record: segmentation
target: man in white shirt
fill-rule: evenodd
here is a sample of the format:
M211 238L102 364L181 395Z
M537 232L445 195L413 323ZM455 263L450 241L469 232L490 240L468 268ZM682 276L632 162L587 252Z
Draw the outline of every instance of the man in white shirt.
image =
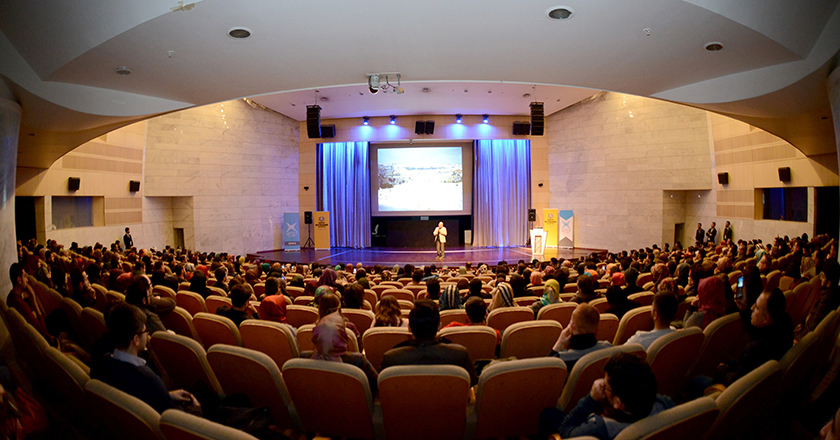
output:
M653 301L652 316L654 323L654 329L650 331L638 331L626 341L626 344L641 344L646 350L652 345L655 340L676 330L670 327L670 323L675 317L679 304L679 300L675 294L669 292L656 294Z
M439 222L438 226L435 228L434 233L437 255L436 260L443 260L445 255L445 247L447 232L447 230L443 222Z

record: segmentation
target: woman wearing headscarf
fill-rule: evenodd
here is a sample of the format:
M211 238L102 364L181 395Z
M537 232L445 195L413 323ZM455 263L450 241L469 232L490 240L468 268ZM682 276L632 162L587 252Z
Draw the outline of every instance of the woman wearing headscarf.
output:
M527 296L531 296L532 293L526 288L527 284L527 280L521 275L515 273L510 276L509 283L512 289L514 298L524 297Z
M693 301L684 321L684 327L699 327L703 329L714 320L724 315L726 311L725 282L719 276L711 276L700 281L697 298Z
M360 368L367 376L372 394L376 395L378 375L374 368L363 354L348 352L347 347L348 336L346 330L346 320L339 312L334 312L320 319L313 330L312 341L315 347L315 351L306 351L301 353L301 357L333 362L347 363Z
M545 281L544 286L543 294L539 301L535 301L531 306L535 316L536 317L539 310L543 307L548 305L562 302L559 296L560 289L559 282L554 279L549 279Z
M691 266L685 262L681 262L677 268L677 279L676 281L678 285L685 288L688 286L689 276Z
M337 273L331 268L325 268L321 276L318 281L317 286L333 286L336 284L338 277Z
M499 282L493 289L491 293L492 297L492 301L488 310L490 311L504 307L516 307L513 294L513 290L509 284L505 282Z
M190 281L189 291L197 293L201 295L205 299L213 293L206 286L206 279L201 272L196 272Z
M448 285L445 289L441 294L439 299L440 305L440 311L455 309L462 309L464 308L461 302L461 298L459 290L457 285Z

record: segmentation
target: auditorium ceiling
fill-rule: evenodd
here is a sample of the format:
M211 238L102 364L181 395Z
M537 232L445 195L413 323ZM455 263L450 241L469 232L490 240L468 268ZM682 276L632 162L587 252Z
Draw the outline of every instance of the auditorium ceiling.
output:
M549 114L603 89L688 104L735 117L785 138L810 156L835 152L834 133L827 99L826 77L837 66L840 34L839 0L773 0L755 1L701 0L527 1L479 0L410 2L325 0L314 2L264 0L179 2L170 0L1 1L0 10L0 94L18 101L24 109L20 148L27 153L21 165L43 167L82 142L114 128L153 115L246 96L300 121L304 117L300 106L318 101L325 117L382 116L392 114L525 114L532 99L544 100ZM399 72L404 94L368 94L368 74ZM244 27L251 37L235 40L228 32ZM568 14L549 14L562 5ZM131 70L129 75L117 74L118 67Z

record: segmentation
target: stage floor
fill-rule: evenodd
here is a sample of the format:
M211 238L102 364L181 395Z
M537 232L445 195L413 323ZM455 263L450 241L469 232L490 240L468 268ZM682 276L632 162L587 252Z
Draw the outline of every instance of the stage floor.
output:
M410 264L417 265L437 265L460 266L469 260L475 268L479 263L494 265L503 260L513 264L521 260L529 261L533 259L530 247L479 248L467 247L446 248L446 256L444 261L435 261L436 250L428 248L368 248L364 249L344 248L335 248L322 250L306 249L295 251L276 250L253 253L247 256L272 262L308 264L314 262L333 265L340 264L355 264L359 262L366 266L380 265L387 266ZM587 255L594 252L605 255L607 250L575 248L576 249L547 249L546 254L537 258L544 261L553 257L569 259Z

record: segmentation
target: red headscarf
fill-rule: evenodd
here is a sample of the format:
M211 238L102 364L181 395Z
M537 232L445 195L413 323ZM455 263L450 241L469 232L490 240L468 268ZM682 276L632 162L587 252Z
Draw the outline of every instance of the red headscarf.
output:
M260 303L259 310L259 315L260 319L283 323L287 322L286 321L287 304L285 298L282 294L266 296Z
M726 303L725 294L725 285L723 280L717 276L712 276L701 280L698 287L698 295L700 303L699 307L699 311L705 311L702 327L705 328L709 323L725 314Z

